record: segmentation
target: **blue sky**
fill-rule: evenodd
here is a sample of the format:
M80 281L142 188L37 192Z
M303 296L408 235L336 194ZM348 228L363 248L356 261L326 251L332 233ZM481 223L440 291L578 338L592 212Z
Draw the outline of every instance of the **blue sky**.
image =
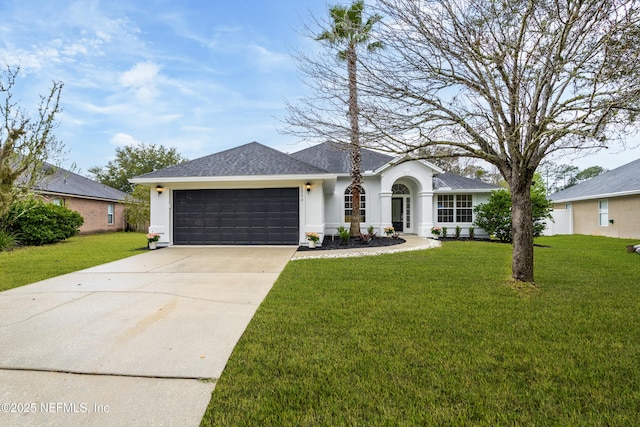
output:
M289 153L307 147L293 136L278 134L279 119L285 116L284 99L293 101L307 91L298 79L296 65L290 54L294 48L312 49L315 43L300 36L299 31L310 15L326 17L328 3L317 0L240 1L96 0L81 1L3 0L0 4L0 63L22 67L16 93L25 109L35 108L39 94L45 94L53 79L64 82L60 123L56 133L69 150L68 159L86 175L88 167L105 165L114 155L116 146L141 142L176 147L181 154L191 159L255 141ZM612 169L640 157L640 150L624 153L603 154L573 161L582 168L596 164Z
M305 91L297 76L296 66L290 55L293 48L313 43L299 35L300 24L312 13L319 16L326 14L326 3L315 0L242 1L230 2L211 1L79 1L3 0L0 4L0 64L21 65L21 72L16 92L24 108L35 109L38 94L45 94L53 79L65 82L62 97L63 111L56 134L70 151L67 157L85 173L89 167L104 164L115 155L115 147L130 143L144 142L174 147L191 159L256 140L284 151L296 151L305 147L294 138L277 132L278 118L284 117L284 98L293 100Z

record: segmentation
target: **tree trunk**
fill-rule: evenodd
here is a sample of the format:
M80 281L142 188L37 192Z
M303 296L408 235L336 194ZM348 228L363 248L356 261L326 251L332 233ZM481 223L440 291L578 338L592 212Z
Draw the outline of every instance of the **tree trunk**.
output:
M528 173L523 177L516 177L510 187L512 202L512 224L513 246L512 269L512 276L516 281L533 283L534 279L533 221L531 194L531 184L533 176L529 178Z
M359 127L358 118L359 112L357 92L357 72L356 65L357 61L355 45L351 45L347 51L348 82L349 88L349 112L348 110L350 125L350 141L352 189L352 210L350 228L350 236L358 236L361 234L360 223L361 219L360 214L361 174L361 152L359 138Z

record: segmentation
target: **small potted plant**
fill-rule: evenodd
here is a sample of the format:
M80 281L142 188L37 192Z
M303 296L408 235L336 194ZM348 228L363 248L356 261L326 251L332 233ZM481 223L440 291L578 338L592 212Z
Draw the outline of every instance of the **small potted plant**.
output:
M393 226L389 226L384 228L384 232L387 236L388 237L392 236L395 232L395 230Z
M308 246L310 247L308 248L314 248L316 247L316 243L320 240L320 235L316 232L306 232L305 234L306 238L309 242Z
M160 234L156 233L148 233L147 236L148 244L148 248L152 250L157 249L157 242L158 242L160 238Z
M442 228L438 226L435 226L431 228L431 234L435 237L433 238L438 239L442 232Z

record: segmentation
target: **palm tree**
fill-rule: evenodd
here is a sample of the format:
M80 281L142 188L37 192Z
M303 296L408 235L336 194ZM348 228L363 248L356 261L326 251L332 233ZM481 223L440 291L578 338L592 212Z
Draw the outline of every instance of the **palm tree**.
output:
M350 125L350 142L352 189L352 211L350 229L350 236L360 236L360 198L362 177L361 172L361 149L359 137L360 132L358 119L359 113L357 79L357 47L365 44L369 52L383 47L382 42L373 42L369 43L371 30L374 25L383 18L376 14L370 16L363 23L364 0L357 0L350 7L342 6L334 6L329 9L330 16L332 20L332 27L318 36L316 40L325 41L334 46L338 47L338 59L347 63L349 96L348 114Z

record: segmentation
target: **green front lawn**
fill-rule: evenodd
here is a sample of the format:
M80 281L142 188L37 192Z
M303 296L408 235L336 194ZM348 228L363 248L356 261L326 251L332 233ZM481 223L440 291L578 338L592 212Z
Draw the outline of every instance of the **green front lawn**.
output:
M120 232L80 236L76 236L57 244L19 248L10 252L0 252L0 291L9 289L64 274L98 265L141 253L147 244L145 233L128 233Z
M536 247L536 288L510 285L510 245L475 242L446 242L442 248L372 257L294 261L289 263L243 335L214 391L202 425L487 425L640 425L640 255L625 253L628 240L578 236L538 238L537 243L550 247Z

